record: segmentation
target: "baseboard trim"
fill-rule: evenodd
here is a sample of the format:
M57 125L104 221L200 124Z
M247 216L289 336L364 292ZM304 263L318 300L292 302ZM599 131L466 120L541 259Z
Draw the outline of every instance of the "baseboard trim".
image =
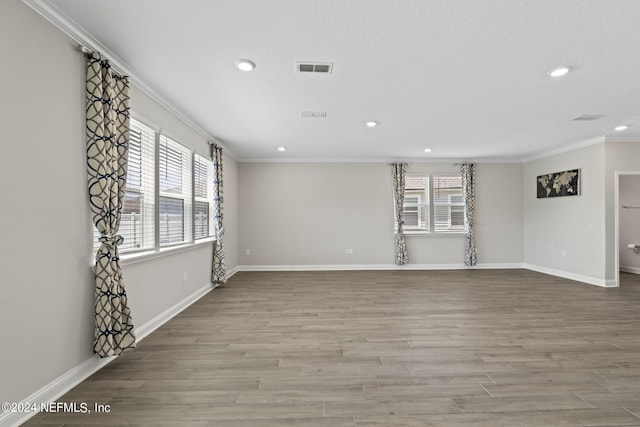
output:
M611 281L594 277L577 274L560 270L545 267L532 264L525 263L524 268L534 271L555 276L564 278L584 283L602 287L615 287L615 281Z
M54 402L70 390L118 357L114 356L109 358L91 357L62 375L21 401L34 403L39 407L41 403ZM136 335L138 342L142 340L158 328L218 286L209 283L142 325L136 328ZM0 427L17 427L38 413L36 412L30 413L0 413Z
M136 328L136 336L138 341L141 341L154 331L191 305L218 286L217 284L208 283L208 284L199 289L192 294L172 306L144 324Z
M238 271L316 271L330 271L369 270L373 271L386 270L450 270L473 269L513 269L524 268L524 264L520 263L486 263L470 267L463 264L407 264L403 265L387 264L350 264L328 265L241 265L237 267Z
M620 265L619 269L622 273L623 272L635 274L640 274L640 268L637 267L627 266Z
M226 280L228 280L239 271L240 271L238 266L233 267L233 268L226 272Z

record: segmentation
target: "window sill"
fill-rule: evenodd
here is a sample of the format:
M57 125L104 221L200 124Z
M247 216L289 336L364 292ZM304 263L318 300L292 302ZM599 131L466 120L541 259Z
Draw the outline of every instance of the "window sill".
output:
M418 231L405 231L402 235L409 236L466 236L467 232L458 232L460 231L452 232L440 232Z
M166 256L188 251L193 250L212 243L216 241L214 237L204 239L200 239L193 243L186 244L163 248L156 250L125 254L120 256L120 265L123 267L139 263Z

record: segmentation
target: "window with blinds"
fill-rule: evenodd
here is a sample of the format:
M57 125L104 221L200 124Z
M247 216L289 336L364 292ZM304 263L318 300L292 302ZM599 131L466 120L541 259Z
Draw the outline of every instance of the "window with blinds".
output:
M408 176L405 180L405 193L402 217L403 217L403 231L427 231L429 228L429 212L428 208L429 196L429 177L418 177Z
M464 210L464 200L462 186L462 179L460 175L435 176L407 176L405 180L405 195L402 215L403 223L402 228L404 232L431 233L463 233L466 229Z
M464 209L464 203L462 187L462 176L435 176L433 180L432 192L433 196L434 228L434 232L465 232Z
M212 207L213 197L213 166L212 161L202 156L196 154L194 157L194 220L195 224L194 231L196 240L209 237L213 235L213 211Z
M152 249L155 244L154 230L155 208L155 131L151 128L134 119L131 119L128 163L125 192L119 230L118 233L125 239L119 247L119 253L126 253ZM98 231L94 228L94 247L95 251L100 245Z
M155 251L171 246L192 243L196 240L209 238L214 235L213 200L214 185L213 180L213 166L210 160L197 154L139 121L131 118L130 125L130 136L125 195L118 234L123 235L124 241L119 247L120 254L132 254L143 251ZM94 228L94 254L100 246L98 231Z
M158 165L159 179L159 214L158 218L160 247L192 242L192 152L179 144L161 134L159 144L159 160Z

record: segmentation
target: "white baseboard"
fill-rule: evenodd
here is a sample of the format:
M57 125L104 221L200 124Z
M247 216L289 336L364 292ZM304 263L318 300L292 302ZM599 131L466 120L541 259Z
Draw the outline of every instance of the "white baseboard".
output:
M534 271L568 279L602 287L615 287L615 281L607 280L599 278L577 274L560 270L525 263L524 268Z
M141 326L135 329L137 341L140 341L171 319L215 288L218 286L211 283L208 284L161 313Z
M43 387L21 401L25 402L34 403L39 407L41 403L54 402L74 387L117 358L117 356L106 358L91 357L53 381ZM144 324L135 328L136 337L138 342L142 340L165 323L201 298L217 286L209 283ZM32 417L38 412L26 413L8 413L0 413L0 427L17 427Z
M505 269L524 268L524 264L520 263L487 263L478 265L471 267L466 266L463 264L407 264L403 265L387 264L350 264L328 265L241 265L237 267L239 271L323 271L376 270L447 270L474 269Z
M472 267L468 267L463 264L406 264L401 266L393 264L351 264L329 265L241 265L237 267L238 271L337 271L360 270L450 270L475 269L526 269L585 283L603 287L616 287L615 281L606 280L572 273L525 263L483 263Z
M622 273L623 272L635 274L640 274L640 268L637 267L627 266L620 265L619 269Z
M236 266L226 272L226 279L228 280L239 271L240 271L238 266Z

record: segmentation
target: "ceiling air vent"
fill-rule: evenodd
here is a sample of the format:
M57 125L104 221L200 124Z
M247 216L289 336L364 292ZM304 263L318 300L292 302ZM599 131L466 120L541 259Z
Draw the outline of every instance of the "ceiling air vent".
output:
M296 62L297 71L300 73L332 73L333 63L308 62Z
M604 116L602 115L588 114L584 114L582 115L581 115L572 119L572 121L592 121L600 118Z
M326 112L320 112L306 111L302 111L301 113L301 117L304 118L326 118L327 114Z

